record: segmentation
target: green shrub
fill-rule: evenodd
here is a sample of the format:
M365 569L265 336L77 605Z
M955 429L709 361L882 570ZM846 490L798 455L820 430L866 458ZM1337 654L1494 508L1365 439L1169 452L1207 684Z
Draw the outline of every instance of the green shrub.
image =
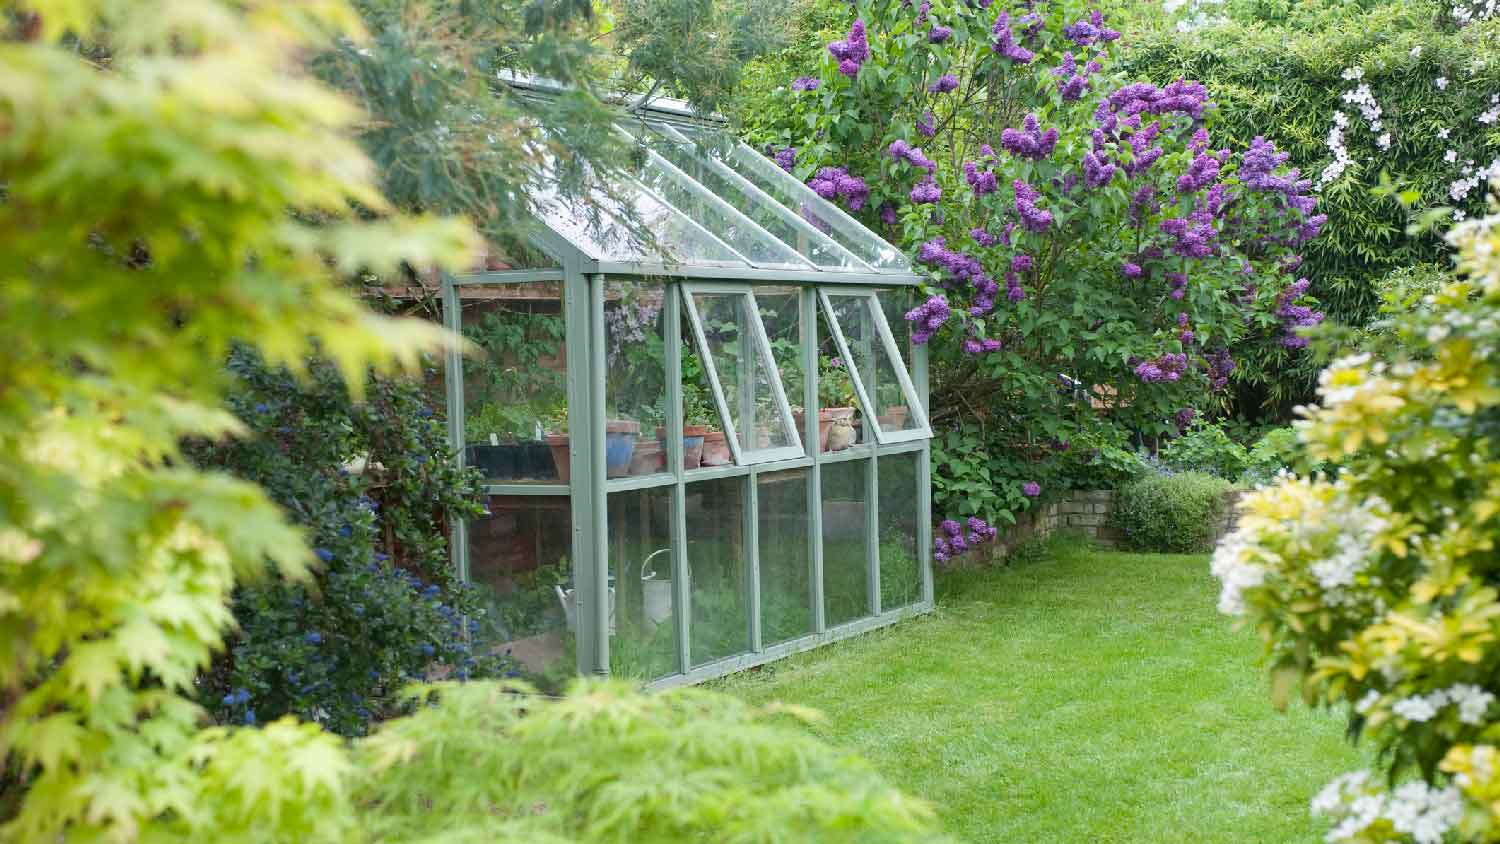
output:
M1150 475L1125 485L1116 493L1111 522L1124 536L1126 546L1132 550L1171 553L1198 553L1210 551L1216 530L1227 512L1226 494L1232 485L1222 478L1200 473Z
M1249 464L1249 455L1246 448L1229 437L1222 428L1215 425L1200 423L1191 428L1182 435L1170 441L1160 452L1161 462L1175 472L1200 472L1228 480L1236 480L1243 474Z

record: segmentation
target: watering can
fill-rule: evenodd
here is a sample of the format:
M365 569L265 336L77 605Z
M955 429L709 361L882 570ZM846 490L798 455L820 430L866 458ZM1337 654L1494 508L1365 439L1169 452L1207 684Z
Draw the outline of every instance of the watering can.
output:
M577 627L577 618L576 589L572 588L565 589L560 585L554 585L555 590L563 609L565 616L566 630L576 633ZM608 626L611 636L615 631L615 591L612 585L608 590Z
M648 555L642 563L642 572L641 576L644 614L652 624L658 624L669 617L672 612L672 581L669 576L662 577L654 570L653 561L659 555L670 552L671 548L662 548Z

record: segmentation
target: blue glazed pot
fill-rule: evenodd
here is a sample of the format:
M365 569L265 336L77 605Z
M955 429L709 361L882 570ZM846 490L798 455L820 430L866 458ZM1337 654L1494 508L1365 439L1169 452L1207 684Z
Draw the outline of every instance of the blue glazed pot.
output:
M628 475L631 460L640 429L640 423L627 420L611 420L606 422L606 435L605 450L607 477L622 477Z

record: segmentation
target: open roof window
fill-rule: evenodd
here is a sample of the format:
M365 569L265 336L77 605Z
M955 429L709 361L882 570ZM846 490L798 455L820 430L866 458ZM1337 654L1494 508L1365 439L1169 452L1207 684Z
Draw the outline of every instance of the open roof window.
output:
M863 290L844 291L824 288L819 291L821 305L830 324L839 351L844 360L853 364L849 368L861 408L874 408L876 427L876 442L884 444L930 437L928 421L875 292Z
M684 284L682 290L691 331L735 464L747 464L797 458L805 454L773 354L757 301L748 286L725 284Z

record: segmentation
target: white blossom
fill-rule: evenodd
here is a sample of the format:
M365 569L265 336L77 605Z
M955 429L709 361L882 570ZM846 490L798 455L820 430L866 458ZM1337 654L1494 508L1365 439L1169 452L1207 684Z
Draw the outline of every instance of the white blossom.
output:
M1436 87L1441 90L1445 90L1448 85L1448 79L1445 77L1438 77L1435 81Z

